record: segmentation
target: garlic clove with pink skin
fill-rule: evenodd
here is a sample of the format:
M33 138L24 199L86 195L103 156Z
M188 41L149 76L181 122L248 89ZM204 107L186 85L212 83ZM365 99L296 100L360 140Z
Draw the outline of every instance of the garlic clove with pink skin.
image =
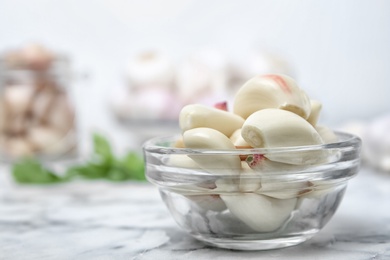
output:
M295 207L297 202L297 198L289 199L278 199L272 198L262 195L251 193L241 193L243 194L220 195L220 196L225 203L229 211L236 217L255 231L262 232L271 232L276 230L282 226L288 219Z
M211 128L216 130L224 134L225 136L230 137L234 131L240 128L244 124L244 119L239 116L229 112L219 109L197 104L189 105L182 108L179 118L179 122L181 130L184 132L191 129L203 127L207 128Z
M224 111L228 111L228 106L226 101L222 102L218 102L214 104L214 108L220 109Z
M294 171L303 169L303 166L299 165L290 164L273 161L267 158L267 154L254 154L252 155L248 155L245 161L250 168L255 171L261 174L269 174L271 171L273 175L280 174L281 174L285 173L289 171Z
M253 113L260 110L270 108L277 108L286 110L294 113L306 119L309 117L311 109L310 101L305 92L301 90L293 79L285 75L273 74L258 76L251 79L244 84L239 90L235 96L233 109L234 113L244 118L248 118Z

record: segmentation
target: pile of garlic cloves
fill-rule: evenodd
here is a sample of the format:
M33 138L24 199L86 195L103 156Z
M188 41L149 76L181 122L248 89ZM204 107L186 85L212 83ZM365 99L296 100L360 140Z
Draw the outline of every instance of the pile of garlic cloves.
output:
M176 146L182 148L218 150L225 150L263 148L284 148L302 146L320 145L337 141L337 137L331 129L317 124L321 109L321 103L310 99L291 77L279 74L270 74L255 77L246 82L238 91L234 98L233 111L228 111L226 104L222 103L212 107L196 104L185 106L181 111L179 121L182 132L182 138ZM244 157L225 153L203 156L197 154L171 157L170 165L179 167L196 168L211 174L225 176L216 180L215 186L211 188L199 187L199 191L205 191L205 195L198 195L184 194L187 198L191 199L201 207L218 211L228 209L230 213L255 231L264 232L272 232L281 227L296 207L298 200L301 196L316 196L316 192L310 187L316 184L311 182L282 183L268 182L253 178L259 175L303 168L308 165L319 164L324 162L329 155L324 151L303 151L299 153L285 153L255 154Z
M69 78L67 64L67 60L62 57L56 55L42 46L33 44L20 49L6 52L2 55L0 77L0 153L3 158L15 159L26 156L42 155L47 156L57 156L74 151L76 143L75 130L75 111L70 99L67 87Z

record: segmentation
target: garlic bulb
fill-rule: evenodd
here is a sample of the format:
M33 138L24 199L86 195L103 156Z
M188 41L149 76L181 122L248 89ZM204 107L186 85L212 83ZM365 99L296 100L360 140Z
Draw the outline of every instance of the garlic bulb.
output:
M145 52L140 54L130 61L128 65L127 74L130 85L134 88L143 88L153 86L161 86L169 89L173 87L174 69L173 65L169 58L161 53L155 52Z

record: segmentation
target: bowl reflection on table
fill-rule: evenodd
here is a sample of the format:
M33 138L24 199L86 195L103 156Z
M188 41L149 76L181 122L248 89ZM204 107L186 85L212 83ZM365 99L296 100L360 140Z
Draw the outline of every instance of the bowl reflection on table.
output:
M337 133L339 141L335 143L322 145L267 149L263 148L227 150L215 150L175 148L174 144L181 136L158 137L147 141L144 146L147 179L158 187L163 200L178 225L194 237L208 244L224 248L243 250L261 250L286 247L298 244L312 237L325 226L337 209L344 195L348 180L357 174L360 162L359 154L361 143L359 138L349 134ZM274 162L259 168L249 168L244 159L254 155L260 155L275 160L289 158L295 159L310 155L315 159L303 164L290 164ZM229 169L221 167L221 163L216 163L214 168L212 161L230 160L236 157L242 158L242 169ZM199 162L209 161L201 167Z

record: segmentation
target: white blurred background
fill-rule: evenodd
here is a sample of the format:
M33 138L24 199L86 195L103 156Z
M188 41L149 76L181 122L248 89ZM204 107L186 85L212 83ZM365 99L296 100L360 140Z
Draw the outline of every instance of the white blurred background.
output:
M88 75L87 79L78 80L74 86L76 101L81 107L79 117L81 127L88 130L97 128L109 132L114 129L107 98L114 89L123 84L129 59L141 51L150 50L161 51L176 60L203 49L217 50L232 59L247 55L249 50L261 48L284 57L293 68L294 74L301 87L306 90L311 97L323 101L322 122L335 125L351 120L369 120L382 114L390 113L390 1L382 0L293 0L244 0L236 1L152 0L136 1L114 0L53 1L47 0L0 0L0 51L32 42L39 42L52 49L69 54L76 72Z

